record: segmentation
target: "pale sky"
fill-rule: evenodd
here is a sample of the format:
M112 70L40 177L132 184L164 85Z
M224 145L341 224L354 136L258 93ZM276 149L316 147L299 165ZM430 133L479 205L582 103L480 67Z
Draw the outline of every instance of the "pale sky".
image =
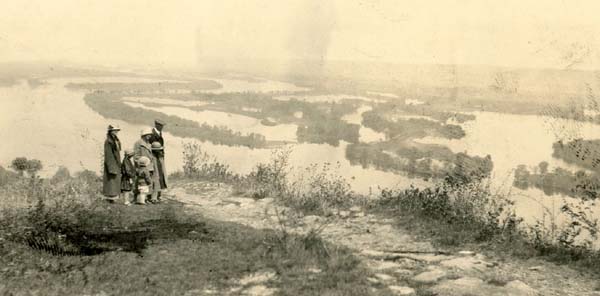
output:
M0 2L0 61L63 60L75 62L111 65L134 64L154 66L169 65L194 65L201 58L263 58L288 59L306 58L332 60L359 60L421 64L461 64L588 69L600 69L600 1L454 0L362 0L217 0L213 1L185 0L158 1L141 0L21 0Z

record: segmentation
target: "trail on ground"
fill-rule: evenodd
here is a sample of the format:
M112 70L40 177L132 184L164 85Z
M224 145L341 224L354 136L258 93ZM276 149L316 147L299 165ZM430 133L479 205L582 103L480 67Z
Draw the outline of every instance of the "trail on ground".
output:
M417 295L416 290L426 290L432 295L516 295L591 295L600 296L600 292L594 290L594 283L588 278L569 268L538 260L526 261L505 262L466 250L457 252L436 249L430 242L411 236L406 229L409 225L397 225L394 220L365 213L361 208L354 207L347 211L341 211L332 217L306 216L294 220L293 226L287 225L286 229L295 233L305 233L313 229L320 229L321 237L329 242L351 248L373 275L369 279L375 291L379 289L388 289L397 295ZM233 196L231 187L223 183L193 182L178 185L172 191L174 199L186 204L187 209L212 219L238 223L258 229L278 229L286 218L285 212L292 210L276 204L271 198L257 200L250 198ZM249 291L245 294L266 295L275 292L258 289L258 294Z

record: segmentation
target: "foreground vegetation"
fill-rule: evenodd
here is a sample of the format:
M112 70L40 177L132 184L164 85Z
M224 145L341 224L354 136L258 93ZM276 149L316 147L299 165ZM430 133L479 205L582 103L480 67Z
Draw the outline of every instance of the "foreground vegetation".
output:
M372 211L396 218L401 225L407 225L416 234L431 238L443 248L474 248L493 252L497 255L522 258L538 257L596 272L600 271L600 254L593 245L600 229L597 219L592 216L584 203L564 205L561 210L568 222L561 224L545 216L533 224L525 224L515 213L514 202L509 193L492 191L488 179L483 175L478 175L466 170L456 170L446 175L444 179L425 189L411 188L397 191L384 189L378 199L370 201L352 191L348 182L339 176L331 165L313 165L308 167L300 180L291 176L292 169L287 162L287 151L276 152L270 163L258 165L251 174L244 176L228 173L228 167L210 159L198 146L188 146L186 163L191 164L178 177L191 179L214 180L239 184L238 192L257 198L271 197L301 213L328 216L341 209L346 209L353 205L359 205ZM205 155L199 159L193 155Z
M572 266L596 273L600 270L600 252L594 246L600 228L597 219L592 217L585 204L564 205L561 210L567 219L567 223L558 224L555 217L540 217L535 224L527 225L514 212L514 201L506 197L507 193L493 193L486 182L478 182L461 184L445 181L431 188L421 189L413 188L397 192L383 191L381 199L373 206L373 210L395 216L401 224L411 225L410 229L416 234L434 239L435 243L446 248L461 248L468 247L492 252L503 257L514 257L527 259L537 257L551 261Z
M4 294L21 294L70 295L108 293L122 295L136 294L171 295L198 294L247 288L238 279L256 272L274 272L277 277L264 283L265 287L279 289L281 295L370 295L368 273L359 265L359 261L346 249L325 243L314 232L299 236L278 231L256 230L236 224L210 220L191 212L178 202L168 201L160 205L127 207L120 204L109 204L102 200L98 192L101 185L99 178L89 171L72 176L64 170L49 180L26 176L3 169L0 187L3 198L0 215L0 291Z

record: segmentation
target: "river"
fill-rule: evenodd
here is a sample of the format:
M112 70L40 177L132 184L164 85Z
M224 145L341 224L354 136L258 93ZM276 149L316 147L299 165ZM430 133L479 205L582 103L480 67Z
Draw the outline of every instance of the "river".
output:
M525 165L531 170L543 161L549 162L549 170L559 167L574 171L583 169L577 166L552 157L552 144L559 140L568 141L575 138L594 139L600 138L600 125L544 116L530 115L520 115L491 112L471 112L477 119L460 124L467 134L463 139L453 140L429 137L417 141L424 143L433 143L447 146L454 152L466 152L472 155L484 156L490 154L494 164L491 181L491 185L494 190L508 194L516 201L517 213L530 223L546 214L553 213L558 216L556 221L563 222L565 218L560 215L560 207L566 203L577 203L578 200L558 194L551 197L547 196L540 190L533 188L526 190L521 190L512 186L514 171L521 164ZM600 213L600 207L591 204L594 213Z
M108 120L89 108L83 100L85 90L66 89L65 85L71 82L151 82L151 79L132 77L87 77L81 78L49 79L46 84L31 89L24 81L17 85L10 87L0 88L0 107L4 115L0 119L0 138L9 140L7 144L0 145L0 165L8 167L12 159L22 156L43 160L44 168L39 174L49 177L61 166L67 167L72 173L86 168L100 173L104 140L108 124L118 125L122 129L119 135L124 148L130 148L137 139L143 126L130 124L119 120ZM428 184L423 181L408 178L395 174L351 165L345 158L345 148L347 144L343 142L337 147L324 144L301 144L295 143L280 147L291 149L290 162L296 172L301 171L312 163L332 163L336 171L350 182L354 191L364 194L375 193L378 187L403 188L413 184L422 187ZM265 134L269 140L282 140L295 142L296 125L263 126L255 118L221 112L208 111L198 112L183 107L166 106L151 108L166 114L174 114L190 119L211 124L226 125L236 131L247 132L259 132ZM273 149L251 149L244 147L232 147L201 142L203 150L213 155L220 161L227 164L237 173L249 173L259 162L269 162ZM263 80L254 83L246 81L218 80L226 87L231 84L232 89L219 89L214 92L265 91L283 90L287 89L297 91L301 89L291 84ZM171 172L179 170L182 166L183 143L197 141L193 139L176 137L168 133L168 124L165 131L167 169ZM381 135L366 131L360 132L367 140L378 140ZM141 101L137 102L128 99L127 103L137 107L150 108L143 105ZM163 101L167 105L172 105L174 101ZM356 121L356 113L349 121ZM367 109L359 109L360 114Z
M0 88L0 107L4 114L0 119L0 137L8 142L0 146L0 165L7 167L12 159L21 156L43 160L42 176L51 176L60 165L74 171L86 169L101 172L102 148L108 124L119 125L122 129L119 135L125 148L130 148L139 137L139 131L144 127L116 120L108 120L89 108L83 100L84 90L66 89L65 85L70 82L150 82L147 78L127 77L114 77L49 79L46 84L32 88L24 81L14 86ZM531 223L543 216L544 208L556 214L563 203L576 201L560 195L550 198L537 189L520 190L511 186L513 170L521 164L533 167L542 161L548 162L551 169L558 166L573 170L577 167L552 158L552 143L559 139L579 137L590 139L600 136L600 126L541 116L505 114L490 112L474 112L476 119L462 124L467 136L459 140L450 140L439 138L424 138L419 142L443 144L455 152L467 152L472 155L484 156L490 153L494 163L492 186L497 190L510 191L517 204L517 213ZM378 187L405 188L412 184L418 187L428 186L426 182L416 179L411 179L395 174L351 165L345 157L345 141L337 147L324 144L302 144L294 143L283 146L292 150L289 161L298 173L311 163L327 163L337 164L336 172L348 180L356 192L366 194L377 192ZM177 102L158 100L154 102L166 106L150 107L144 106L145 100L126 99L128 104L211 124L226 125L234 130L244 132L258 132L266 135L268 140L282 140L295 142L295 125L265 126L252 117L209 111L196 112L181 106L173 106ZM251 149L244 147L230 147L201 141L202 148L238 173L249 173L259 162L269 162L273 149ZM237 82L218 80L226 87L215 91L219 93L245 91L302 90L294 85L266 80L255 82L243 81ZM168 133L168 124L165 135L168 171L173 172L182 168L183 143L197 140L176 137ZM361 126L361 141L367 142L382 140L384 135ZM362 106L354 113L344 117L344 121L360 124L361 114L371 109L367 106Z

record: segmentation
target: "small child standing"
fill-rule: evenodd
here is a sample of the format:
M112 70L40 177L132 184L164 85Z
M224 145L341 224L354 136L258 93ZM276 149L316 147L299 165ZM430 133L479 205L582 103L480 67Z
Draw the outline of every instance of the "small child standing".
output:
M146 200L152 193L151 189L153 185L152 177L148 167L151 163L151 160L147 157L143 156L138 159L138 167L136 172L135 187L134 194L136 195L135 202L142 205L146 204Z
M133 187L133 181L136 176L136 172L135 167L132 161L133 152L130 150L125 150L123 159L121 167L121 194L124 200L124 205L130 205L130 200Z

